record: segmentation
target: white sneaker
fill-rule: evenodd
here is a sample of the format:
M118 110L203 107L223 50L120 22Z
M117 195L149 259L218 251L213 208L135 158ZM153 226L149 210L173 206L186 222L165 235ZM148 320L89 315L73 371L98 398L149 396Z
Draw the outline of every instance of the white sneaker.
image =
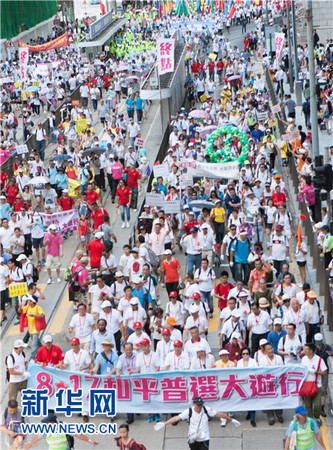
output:
M137 212L137 209L134 209L134 212Z
M52 284L53 283L52 278L49 278L47 282L47 284Z
M124 229L125 227L125 222L123 222L121 228Z
M126 227L129 228L130 226L129 222L126 222Z
M59 283L62 281L61 278L58 277L57 280L58 284Z
M220 419L221 423L221 427L225 427L227 423L227 419L220 418L222 419Z

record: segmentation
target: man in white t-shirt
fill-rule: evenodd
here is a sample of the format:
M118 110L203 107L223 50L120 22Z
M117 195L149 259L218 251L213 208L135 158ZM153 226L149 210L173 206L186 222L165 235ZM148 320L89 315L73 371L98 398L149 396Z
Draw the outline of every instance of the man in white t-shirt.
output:
M86 312L86 307L83 303L79 304L77 309L78 313L73 316L70 322L69 327L69 333L72 333L74 331L75 336L80 340L80 346L88 352L90 351L91 335L95 328L94 320L92 315Z
M231 421L236 427L240 427L240 422L223 413L217 411L209 407L205 407L203 399L200 397L194 397L193 402L193 406L187 409L182 413L171 418L165 422L161 422L155 425L154 429L157 431L170 424L177 423L182 420L189 422L188 441L190 448L201 450L209 447L210 434L209 431L209 426L208 422L210 417L218 417L222 419Z
M297 335L295 331L297 326L293 323L286 324L287 335L283 337L279 340L278 347L278 354L284 357L284 365L292 365L296 364L301 363L302 348L305 343L305 336Z
M105 284L102 276L98 276L96 280L97 283L91 286L90 287L87 294L87 303L90 307L90 311L94 319L96 324L99 318L102 311L101 305L104 300L107 300L112 297L111 288Z
M184 327L185 331L184 337L185 341L186 341L188 337L189 331L193 326L198 327L199 333L200 336L205 339L206 337L206 331L208 331L208 325L207 321L203 316L199 314L200 310L200 309L196 304L192 304L189 309L190 315L187 319Z
M102 312L100 314L99 319L105 319L107 323L107 330L113 334L116 345L116 349L119 356L121 353L121 341L124 340L124 335L123 318L121 314L117 309L113 308L109 300L104 300L101 305Z
M215 287L216 281L216 276L214 270L208 267L208 258L202 258L201 263L201 267L195 271L194 278L194 282L198 283L201 296L201 299L209 305L210 311L210 317L212 317L213 311L213 304L211 292Z
M147 315L146 311L142 307L137 297L132 297L130 301L130 306L123 315L124 319L124 327L128 336L134 332L134 323L139 322L144 326L147 321Z
M195 326L190 329L190 333L191 339L187 340L184 347L184 351L188 354L190 361L197 355L197 350L198 344L202 345L203 349L205 350L207 354L211 353L211 349L206 339L203 339L205 338L199 336L199 331L197 326Z
M188 370L190 366L190 362L188 356L183 349L183 343L179 340L174 340L173 345L174 351L167 354L164 363L164 368L161 370L163 371Z
M31 376L27 370L28 363L24 353L23 348L28 346L23 341L19 339L14 342L14 347L13 351L7 358L7 365L10 376L9 381L8 392L9 400L17 400L17 394L23 390L27 388L27 379Z

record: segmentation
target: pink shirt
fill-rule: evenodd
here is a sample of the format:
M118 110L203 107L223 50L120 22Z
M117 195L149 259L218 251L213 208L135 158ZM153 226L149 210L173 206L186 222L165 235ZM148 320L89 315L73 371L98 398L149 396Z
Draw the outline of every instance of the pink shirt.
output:
M60 254L60 246L63 242L63 241L60 235L56 234L53 236L49 233L44 236L44 242L43 240L44 245L45 243L48 238L49 240L47 248L47 255L55 256L59 256Z
M84 283L84 281L89 279L89 277L87 269L82 267L78 267L77 271L78 270L80 270L79 275L79 284L81 287Z
M112 163L111 170L113 178L117 180L122 178L122 164L118 163L114 163L113 165Z

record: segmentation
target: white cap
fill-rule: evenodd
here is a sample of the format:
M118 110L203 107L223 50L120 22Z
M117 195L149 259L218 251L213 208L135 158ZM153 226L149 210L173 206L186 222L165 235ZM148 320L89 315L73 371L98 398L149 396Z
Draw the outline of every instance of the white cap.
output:
M168 249L164 251L164 255L172 255L172 250Z
M63 188L62 193L69 193L69 190L68 189L64 189Z
M101 239L104 235L104 232L98 232L95 234L95 238L97 239Z
M231 336L231 338L239 339L241 338L241 334L237 331L234 331Z
M190 307L190 313L192 314L196 313L200 311L200 309L196 304L192 304Z
M234 310L231 315L232 315L232 317L240 318L241 316L241 312L238 310Z
M44 343L53 342L53 339L51 335L45 335L43 339Z
M14 343L13 347L15 348L24 347L24 348L27 347L28 344L26 344L22 341L24 340L19 339L17 340L15 340Z
M57 228L55 224L51 224L50 226L49 224L49 228L48 226L49 230L53 229L51 230L56 230Z
M183 208L185 211L185 209L189 209L189 205L185 204Z
M3 263L4 263L4 258L2 257L0 257L0 264Z
M219 352L219 356L224 355L229 355L229 354L228 350L224 349L221 349Z
M209 229L209 225L206 223L204 224L203 224L201 228L203 229L201 230L205 229Z
M102 302L101 307L103 309L109 307L111 307L112 306L110 301L106 300Z
M241 235L248 235L247 231L244 230L239 233Z
M276 324L282 325L282 319L278 317L279 318L275 318L274 321L274 325L278 325Z
M17 259L18 263L19 262L25 259L28 259L26 255L24 254L20 254Z
M248 297L248 295L246 291L241 291L238 295L238 297Z
M268 343L267 339L261 339L259 342L259 346L262 346Z
M22 168L19 168L18 171L19 173L23 173L24 172Z
M139 301L137 297L132 297L130 301L130 305L138 305L139 303Z
M133 282L134 284L138 284L143 282L142 278L138 277L140 276L135 276L137 277L133 278Z
M146 163L147 162L147 158L146 157L142 157L141 160L142 163Z

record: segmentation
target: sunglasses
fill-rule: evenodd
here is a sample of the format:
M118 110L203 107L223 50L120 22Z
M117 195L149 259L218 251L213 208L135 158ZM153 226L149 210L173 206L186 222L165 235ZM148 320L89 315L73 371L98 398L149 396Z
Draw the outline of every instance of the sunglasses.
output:
M242 355L249 355L249 353L247 352L243 352Z

